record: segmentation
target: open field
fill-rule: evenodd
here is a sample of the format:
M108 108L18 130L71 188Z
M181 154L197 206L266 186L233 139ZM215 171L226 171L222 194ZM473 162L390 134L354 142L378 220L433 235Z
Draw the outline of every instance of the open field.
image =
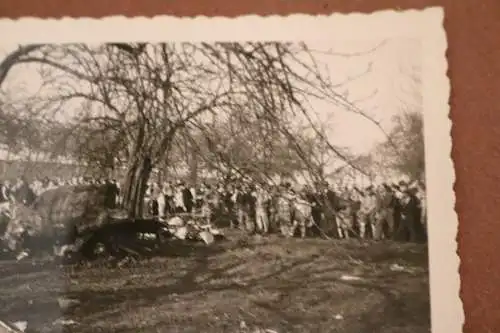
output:
M106 332L134 333L141 332L255 332L256 328L269 329L277 332L416 333L430 332L427 250L425 245L378 242L284 239L274 236L263 238L229 234L229 240L210 247L197 246L173 255L120 265L105 263L95 263L84 266L60 266L50 261L43 261L0 262L0 319L10 321L27 321L29 332L73 332L77 333ZM60 307L64 300L75 300L74 305ZM71 325L61 325L61 319L73 321Z

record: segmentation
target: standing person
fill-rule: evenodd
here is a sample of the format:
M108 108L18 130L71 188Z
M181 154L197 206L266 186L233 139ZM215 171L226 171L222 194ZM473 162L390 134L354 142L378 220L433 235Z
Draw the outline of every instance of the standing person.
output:
M398 234L402 235L404 241L417 242L419 238L418 235L418 225L416 225L420 223L420 212L419 201L417 197L415 192L406 185L400 187L401 191L400 208L400 222Z
M338 233L341 238L349 239L351 235L355 229L356 215L359 208L359 203L353 195L354 194L345 187L342 192L338 194L337 203L336 215L338 226Z
M174 207L175 213L182 213L187 211L186 206L185 208L184 195L183 186L182 182L178 182L178 183L174 190Z
M338 227L338 233L340 238L348 239L351 237L351 233L353 229L354 224L353 203L348 199L339 200L338 210L336 216Z
M158 183L158 191L157 195L156 200L158 204L158 217L162 218L165 217L166 213L166 201L165 188L162 184Z
M357 221L359 229L359 234L361 239L367 238L367 227L372 227L373 223L374 214L376 210L376 199L373 192L373 188L370 184L364 191L357 190L359 195L360 207L357 213Z
M391 239L395 239L396 231L397 225L396 227L396 222L395 218L398 201L394 192L394 188L387 184L383 184L384 187L383 192L382 208L384 211L384 217L387 228L386 231L387 238Z
M221 181L215 188L212 194L213 194L212 204L214 217L216 216L218 220L226 216L226 198L227 192L225 187L223 183Z
M424 218L425 208L425 196L421 188L421 183L415 181L410 185L409 190L411 196L413 196L417 206L414 213L415 217L416 239L419 242L426 241L427 238L426 229Z
M123 194L120 182L119 182L115 179L113 179L113 183L116 187L117 193L116 201L116 205L119 207L122 207L123 201Z
M232 215L230 221L230 228L234 228L235 224L239 224L240 222L240 217L239 208L240 210L239 203L239 196L240 190L239 185L235 185L232 191L231 195L231 199Z
M312 217L311 214L311 206L308 201L300 197L300 190L291 189L290 204L292 212L292 225L291 236L295 235L297 229L299 229L300 237L305 239L306 235L306 229L311 226Z
M119 190L117 185L111 180L107 179L109 180L106 180L107 191L106 196L106 206L111 209L115 209L116 207L117 202L117 198L119 194Z
M206 192L206 188L204 184L202 184L196 188L196 193L195 198L196 196L195 204L195 206L194 204L196 210L200 210L202 209L205 198Z
M251 188L246 184L244 184L241 189L241 190L238 194L238 199L237 197L238 205L238 222L241 229L251 233L255 230L255 222L252 215L252 208L254 202Z
M190 212L196 213L195 212L197 211L197 207L196 204L198 200L198 198L196 188L193 184L189 187L189 191L191 195L191 205Z
M425 183L423 182L419 182L417 186L417 198L419 199L420 205L420 211L421 223L423 231L423 235L424 239L427 239L427 207L426 200Z
M223 199L224 215L226 219L229 223L230 227L234 227L234 203L233 199L234 191L232 184L227 184L225 190Z
M259 233L260 232L266 235L269 231L269 221L267 213L267 206L270 200L270 196L266 190L261 186L257 186L255 193L255 198L256 222Z
M246 190L245 185L240 185L237 189L235 193L236 199L237 214L238 226L241 230L244 230L247 222L248 217L247 212L245 208L246 200L246 195L245 197Z
M330 184L325 181L323 185L323 192L321 196L323 209L323 220L321 225L320 223L320 228L327 233L335 232L334 227L338 224L337 217L337 212L339 203L339 199L336 192L332 189Z
M156 183L152 183L150 194L150 198L151 214L152 216L157 217L160 215L158 198L160 197L161 189L161 188L158 183L154 182Z
M219 185L214 185L211 189L210 193L211 197L212 207L212 213L217 216L220 216L222 207L223 205L222 201L223 191L220 187Z
M285 185L281 185L276 199L276 212L275 216L277 225L280 230L282 235L286 237L292 237L294 232L293 221L292 196L293 197L288 184L283 184Z
M359 238L365 238L365 229L366 223L364 214L361 211L362 202L364 194L357 187L353 186L352 188L347 188L347 192L351 200L352 213L354 222L354 229Z
M184 205L186 212L191 213L193 208L194 200L193 202L194 198L190 188L188 187L183 183L182 186L182 196Z
M304 194L307 200L311 206L311 211L312 219L314 223L312 230L313 235L318 236L321 234L320 229L321 224L323 215L323 209L322 209L320 193L319 191L315 191L306 185L304 189Z
M394 232L394 198L393 194L387 184L383 184L375 190L376 206L372 223L373 238L377 240L384 238L393 238Z
M401 205L402 193L400 188L401 182L394 182L391 187L394 199L394 212L393 216L394 222L394 227L393 240L401 240L402 236L400 233L401 229L400 227L401 221Z
M358 236L359 238L360 234L360 230L358 220L358 213L360 209L361 205L361 196L358 192L352 185L345 185L342 192L343 198L347 199L349 203L349 208L352 220L352 232Z
M247 213L249 217L247 228L247 230L251 230L255 231L256 227L256 197L255 192L256 194L256 189L255 185L251 184L250 184L247 189L246 196Z
M269 223L270 232L278 231L276 214L277 210L278 194L278 189L276 185L272 184L270 184L270 190L269 192L270 198L269 202L267 206L267 211Z
M215 204L215 194L210 192L206 191L203 198L202 197L201 212L202 217L206 222L207 224L211 224L212 220L213 212Z
M149 181L146 185L143 204L144 212L148 212L147 213L149 216L152 212L152 203L151 205L152 197L151 198L152 191L151 184Z
M166 215L170 216L171 215L175 213L174 194L174 190L172 186L169 182L168 182L164 184L165 204L165 209Z
M15 188L13 194L16 200L17 201L23 203L23 204L28 206L32 204L35 200L36 196L34 192L29 185L26 179L23 177L24 178L19 178L18 183L17 183Z

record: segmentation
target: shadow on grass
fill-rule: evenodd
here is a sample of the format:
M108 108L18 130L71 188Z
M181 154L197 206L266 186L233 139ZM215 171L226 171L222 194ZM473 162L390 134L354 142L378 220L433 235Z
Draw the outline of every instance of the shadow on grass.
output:
M81 301L77 307L66 310L62 314L81 323L78 329L71 332L93 332L97 331L134 332L138 330L130 322L119 327L104 327L110 322L120 322L126 312L132 314L142 309L149 309L150 313L162 313L157 308L176 309L175 305L179 298L192 304L203 302L211 295L206 307L217 307L217 301L223 297L239 297L222 310L237 312L237 304L242 303L258 312L256 318L246 320L263 321L276 323L279 332L307 332L324 331L327 325L338 325L330 332L406 332L417 333L429 331L429 297L422 291L426 289L426 277L421 274L410 276L403 273L385 272L387 278L369 277L359 281L344 281L339 277L343 274L349 274L358 264L348 261L341 251L343 247L351 249L349 254L356 258L364 258L371 266L397 259L423 265L425 254L421 251L412 252L403 247L389 250L387 246L350 243L335 245L310 241L293 243L295 248L284 251L286 258L280 257L282 252L273 252L274 247L282 251L288 241L271 239L257 244L245 238L208 247L189 243L173 244L162 255L173 259L161 259L157 262L146 262L120 269L114 268L106 272L97 266L70 272L81 287L63 290L62 295ZM330 308L344 302L353 304L350 312L356 314L356 318L345 324L334 321ZM218 330L203 329L206 319L197 317L177 330L184 332L196 331L220 332L225 323L218 323ZM142 327L141 332L172 331L172 323L163 317ZM272 299L255 297L261 290L278 294ZM90 278L94 284L100 278L104 279L98 288L86 288ZM125 282L117 287L108 281L113 279ZM402 281L406 279L413 285L408 289ZM172 313L183 321L186 314ZM140 275L142 280L134 280L129 275ZM304 306L306 310L300 311L299 305ZM94 322L100 322L99 327L94 326ZM415 329L404 331L407 326ZM238 332L233 329L221 331ZM309 254L303 255L302 249ZM56 314L46 314L51 317Z

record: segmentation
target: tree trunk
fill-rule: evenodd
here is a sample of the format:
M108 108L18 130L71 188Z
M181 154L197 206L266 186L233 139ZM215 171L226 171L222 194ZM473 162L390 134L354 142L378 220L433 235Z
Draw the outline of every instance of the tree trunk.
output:
M28 54L33 51L41 47L41 45L29 45L20 48L8 54L4 59L0 61L0 87L7 77L8 73L21 57Z
M137 158L129 168L127 172L124 189L124 197L123 208L126 209L130 218L135 218L143 216L144 200L147 187L147 184L153 169L151 158L146 157L144 158Z

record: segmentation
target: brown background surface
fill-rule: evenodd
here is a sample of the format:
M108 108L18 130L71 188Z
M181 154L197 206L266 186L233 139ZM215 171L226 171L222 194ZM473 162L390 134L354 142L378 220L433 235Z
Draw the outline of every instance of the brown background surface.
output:
M423 8L429 6L443 6L445 10L445 26L448 37L449 76L452 84L451 113L453 124L452 134L454 147L452 155L456 170L456 207L459 217L459 253L461 257L462 296L466 319L464 329L465 333L500 332L500 234L498 226L500 214L500 111L498 97L500 91L500 0L346 0L342 1L298 0L218 0L214 1L196 0L46 0L42 1L22 0L0 0L0 17L16 18L24 16L49 17L99 17L111 15L150 16L161 14L180 16L227 16L232 17L244 14L272 15L276 14L285 15L293 13L318 14L329 14L333 12L369 12L389 8L396 9Z

